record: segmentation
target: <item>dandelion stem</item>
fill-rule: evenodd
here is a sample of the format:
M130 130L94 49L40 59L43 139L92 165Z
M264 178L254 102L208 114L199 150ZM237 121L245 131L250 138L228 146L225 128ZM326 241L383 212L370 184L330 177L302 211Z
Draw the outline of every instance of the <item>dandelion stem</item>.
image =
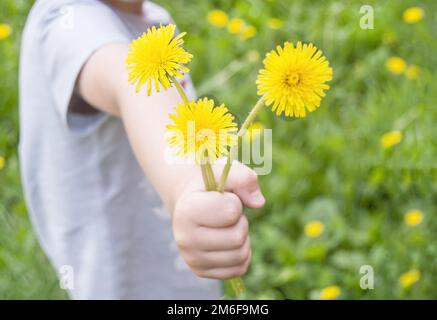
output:
M254 106L245 120L242 125L239 131L238 130L238 135L239 139L245 134L247 130L253 122L256 117L258 113L264 105L264 97L261 97ZM231 150L228 155L226 164L225 165L221 176L220 181L218 188L218 192L224 192L225 185L232 165L232 161L234 160L235 148L238 148L238 145L231 148Z
M187 96L184 90L178 81L175 77L176 76L168 75L169 78L174 85L183 101L185 104L189 104L189 101Z
M202 176L205 186L206 191L215 191L217 190L217 186L215 178L210 161L209 160L208 153L206 150L205 152L202 159L201 160L201 165Z
M245 286L243 281L241 277L238 277L228 280L237 298L241 296L245 289Z
M215 177L214 173L212 169L211 163L208 160L205 165L206 169L206 173L207 173L212 191L216 191L217 190L217 186Z
M206 166L203 164L201 164L201 168L202 176L206 192L207 191L213 191L211 190L210 189L210 185L208 176Z

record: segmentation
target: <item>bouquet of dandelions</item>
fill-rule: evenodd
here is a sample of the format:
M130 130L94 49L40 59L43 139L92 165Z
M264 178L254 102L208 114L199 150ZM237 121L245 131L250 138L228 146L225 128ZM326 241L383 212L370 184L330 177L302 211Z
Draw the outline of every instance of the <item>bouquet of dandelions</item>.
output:
M241 126L239 130L233 116L223 104L216 106L213 100L206 98L190 101L176 78L181 78L190 71L185 65L190 62L193 56L182 47L185 33L175 34L176 26L171 25L152 27L131 43L129 52L126 62L129 74L129 82L136 86L137 93L146 84L148 96L154 88L158 93L161 87L165 90L172 86L176 88L183 100L175 108L175 114L169 115L172 123L166 127L170 136L168 140L171 147L176 148L178 155L194 157L196 163L200 165L206 190L224 192L226 181L239 143L263 106L270 106L277 116L284 114L288 117L305 117L307 113L316 110L329 87L326 82L331 80L333 73L328 61L319 49L312 44L303 44L299 41L296 46L288 42L266 54L264 61L264 69L260 70L256 83L260 97ZM211 165L222 156L227 158L220 180L216 181ZM237 298L244 292L244 284L240 277L228 280Z

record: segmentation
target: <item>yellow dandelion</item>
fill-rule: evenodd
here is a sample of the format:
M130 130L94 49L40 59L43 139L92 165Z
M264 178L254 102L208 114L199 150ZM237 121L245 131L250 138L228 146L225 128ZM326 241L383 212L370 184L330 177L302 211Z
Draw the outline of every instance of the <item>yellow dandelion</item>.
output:
M417 80L419 78L421 71L419 67L415 65L411 65L407 68L406 73L406 75L408 79L413 80Z
M423 18L425 14L424 10L422 8L418 7L410 7L405 10L403 14L403 19L405 23L410 24L414 24L420 22Z
M386 65L387 69L391 72L395 74L402 74L406 69L407 65L404 59L403 59L399 57L392 57L387 60Z
M0 170L1 170L5 167L6 161L4 157L0 156Z
M11 35L12 31L12 29L10 25L6 24L2 23L4 24L0 24L0 40L3 40L7 38Z
M207 17L209 22L214 26L218 28L223 28L227 25L229 20L228 16L225 12L221 10L216 9L209 12Z
M276 30L280 29L283 25L283 21L281 19L275 18L270 18L268 21L268 27L274 30Z
M309 238L314 238L318 237L323 234L324 229L324 225L321 221L315 220L313 221L311 221L305 225L305 232L306 236L311 237Z
M177 155L182 156L189 156L194 155L197 163L201 162L206 153L211 164L218 158L227 155L230 147L234 146L237 141L237 125L234 121L234 117L223 104L219 106L215 106L213 100L205 98L197 101L193 101L188 104L180 104L176 107L175 114L169 115L173 123L166 127L169 134L168 142L171 146L178 149Z
M419 270L416 270L414 269L404 273L400 276L399 281L402 287L404 288L408 288L419 281L421 277L421 274Z
M422 223L423 219L423 214L420 210L414 209L407 212L404 217L404 221L406 225L414 227Z
M264 128L263 124L259 122L254 122L247 130L246 134L244 135L244 139L249 142L257 139L262 135Z
M320 299L323 300L333 300L337 299L340 295L341 294L341 290L340 287L333 285L335 286L330 286L322 289L320 292Z
M254 26L250 25L250 26L245 27L241 33L240 32L240 37L244 40L246 40L252 38L256 35L257 31L257 30Z
M239 18L234 18L230 20L228 26L228 31L233 34L240 34L245 28L246 26L245 21Z
M330 88L325 82L332 80L333 71L329 65L329 61L323 56L321 51L312 44L304 44L298 42L296 48L292 43L286 42L283 47L278 46L277 51L273 50L267 54L264 63L265 69L260 70L257 81L258 90L258 94L264 97L265 102L268 106L272 105L272 109L277 115L281 115L284 111L286 116L305 117L307 112L311 112L317 109L320 105L322 99L325 95L324 91Z
M174 36L176 26L171 24L166 26L162 26L158 28L154 26L146 31L145 33L131 43L130 48L126 62L129 75L128 79L131 84L136 85L137 93L145 83L147 86L147 94L150 95L153 87L153 85L158 93L160 90L160 84L166 91L171 85L169 77L182 77L184 72L189 72L189 69L183 65L189 63L192 58L191 54L184 50L182 46L184 33Z
M393 130L384 134L383 135L380 140L380 143L383 148L386 149L393 147L393 146L399 144L402 140L402 136L403 138L402 132L401 132L397 130Z

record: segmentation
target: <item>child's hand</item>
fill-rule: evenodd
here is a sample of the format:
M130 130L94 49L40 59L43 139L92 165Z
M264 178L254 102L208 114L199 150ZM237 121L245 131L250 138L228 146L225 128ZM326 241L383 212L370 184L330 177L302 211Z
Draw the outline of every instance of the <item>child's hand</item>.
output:
M176 203L173 215L173 231L176 242L184 259L194 273L201 277L221 279L225 279L240 276L246 273L251 257L251 251L247 219L243 212L243 205L252 208L259 208L264 205L265 200L259 188L256 173L247 167L239 163L234 163L229 176L225 193L203 191L201 177L187 188Z

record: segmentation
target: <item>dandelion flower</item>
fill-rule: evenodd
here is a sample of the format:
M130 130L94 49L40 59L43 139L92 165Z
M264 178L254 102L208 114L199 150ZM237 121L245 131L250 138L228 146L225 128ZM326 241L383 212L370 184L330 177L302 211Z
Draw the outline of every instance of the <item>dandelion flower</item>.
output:
M237 125L234 121L234 117L223 104L219 106L215 106L213 100L205 98L197 101L193 101L188 104L180 104L176 107L175 114L169 115L173 123L166 127L169 134L168 142L171 146L178 149L177 155L182 156L189 156L194 155L197 163L201 163L206 152L208 156L208 160L212 163L218 158L227 155L230 147L234 146L237 142Z
M314 238L318 237L323 234L324 228L324 227L323 223L317 220L313 221L311 221L305 225L305 232L306 236L311 237L309 238Z
M410 24L414 24L420 22L423 18L425 14L423 9L419 7L410 7L405 10L403 14L403 19L405 23Z
M407 78L411 80L416 80L419 78L421 71L419 67L415 65L410 65L407 69L405 73L406 73Z
M421 277L421 275L420 271L416 270L410 270L410 271L403 273L400 277L399 281L402 287L404 288L408 288L419 281Z
M0 24L0 40L3 40L7 38L11 35L12 31L12 29L10 25L6 24Z
M406 69L407 65L404 59L403 59L399 57L392 57L387 60L386 65L387 69L391 72L395 74L402 74Z
M341 291L340 287L336 286L330 286L321 290L320 295L320 299L323 300L334 300L338 298L340 296L341 292Z
M242 33L246 26L245 21L239 18L234 18L230 20L228 26L228 31L233 34L237 34Z
M182 48L184 32L174 37L176 26L171 24L166 26L162 26L158 28L154 26L138 38L131 43L130 48L126 62L129 75L128 81L136 86L137 93L143 85L147 84L147 92L150 96L153 86L159 93L161 84L165 91L171 86L169 77L182 77L182 73L190 71L183 65L190 62L192 55Z
M257 30L254 26L250 25L250 26L245 27L241 33L240 32L240 37L244 40L246 40L252 38L256 35L257 31Z
M257 139L262 135L264 128L263 124L259 122L255 122L248 128L246 133L244 136L244 138L245 140L250 142Z
M423 213L419 210L415 209L407 212L404 217L404 221L406 225L413 227L418 225L422 223L423 219Z
M383 135L380 140L381 145L384 149L388 149L398 144L402 141L402 132L401 132L397 130L393 130L393 131L388 132Z
M275 18L270 18L268 21L268 25L270 29L276 30L280 29L283 25L283 21L281 19Z
M265 69L260 70L257 81L258 90L258 94L264 97L266 105L271 106L273 111L278 115L285 113L286 116L305 117L307 112L311 112L315 110L320 106L321 100L325 95L324 91L330 89L326 82L332 80L333 71L329 65L329 61L323 56L321 51L312 44L304 44L298 42L296 48L292 43L286 42L283 47L278 46L277 51L273 50L267 54L264 63Z
M6 161L4 157L0 156L0 170L1 170L5 167Z
M221 10L216 9L211 11L208 14L208 21L214 26L218 28L223 28L227 25L229 20L228 16L225 12Z

